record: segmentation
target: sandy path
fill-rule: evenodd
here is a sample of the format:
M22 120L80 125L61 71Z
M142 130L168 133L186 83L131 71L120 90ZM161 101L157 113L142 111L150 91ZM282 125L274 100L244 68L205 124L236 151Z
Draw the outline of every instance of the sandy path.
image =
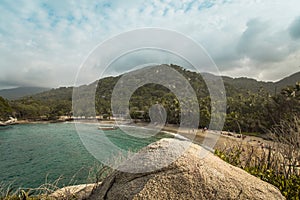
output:
M178 127L171 125L163 127L163 130L175 133L177 133L188 138L192 139L194 143L202 145L204 140L206 140L206 144L211 142L214 143L216 133L217 134L219 134L219 137L214 147L212 148L217 149L222 149L226 146L233 144L242 144L246 145L247 144L253 146L261 146L261 144L265 144L269 145L273 142L265 140L261 138L253 136L246 136L246 138L245 139L237 138L233 136L222 135L220 132L208 130L204 132L203 131L202 129L195 130L194 132L190 131L184 131L178 132Z

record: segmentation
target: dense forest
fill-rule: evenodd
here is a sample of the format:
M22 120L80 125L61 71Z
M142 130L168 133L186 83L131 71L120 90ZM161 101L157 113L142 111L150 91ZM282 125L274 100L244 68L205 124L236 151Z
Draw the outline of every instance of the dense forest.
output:
M234 79L229 77L223 77L227 97L226 120L224 130L252 133L263 133L278 123L282 120L287 120L296 114L300 114L300 85L297 81L299 76L292 76L293 84L288 85L286 80L281 81L276 84L269 82L259 82L253 79L243 78ZM9 116L13 116L19 119L40 120L53 120L63 115L72 116L72 97L73 87L62 87L19 99L15 100L6 100L0 97L0 117L2 121ZM137 89L131 97L130 102L130 114L132 118L143 121L149 121L149 108L156 103L162 104L167 112L167 122L173 124L178 124L180 120L180 105L178 100L172 92L167 88L157 84L147 84ZM187 79L196 93L198 100L200 112L200 119L199 127L204 127L209 125L211 114L211 103L208 90L202 76L206 76L213 79L215 76L211 74L199 74L175 65L170 65ZM81 86L82 91L88 91L96 86L95 104L97 115L101 115L108 118L112 115L110 102L112 91L120 76L115 77L107 77L88 85ZM90 116L90 110L84 108L78 111L75 115Z

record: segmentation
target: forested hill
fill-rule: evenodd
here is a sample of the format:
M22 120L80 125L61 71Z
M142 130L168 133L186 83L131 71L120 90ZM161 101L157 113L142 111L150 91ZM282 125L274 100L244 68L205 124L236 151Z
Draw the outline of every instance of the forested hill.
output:
M276 88L280 90L288 86L293 86L295 83L300 81L300 72L296 72L298 73L295 73L275 83L275 87L276 86L278 87Z
M298 72L280 80L276 82L270 82L258 81L254 79L245 77L235 78L230 77L226 76L222 76L222 78L226 87L228 96L233 96L232 92L245 92L250 91L256 93L261 91L262 89L267 92L273 95L277 92L279 92L284 88L288 86L293 86L296 82L300 81L300 72ZM6 89L0 90L0 96L6 99L13 100L24 98L31 96L35 99L41 99L39 100L48 99L64 99L66 100L71 98L72 91L72 87L63 87L55 89L46 88L38 87L18 87L20 88ZM174 66L179 72L183 74L187 77L199 77L200 75L196 73L188 71L183 68L178 67ZM110 86L114 84L119 77L110 77L105 79L105 83ZM215 77L215 75L205 73L201 75L209 77L207 78Z
M227 99L227 115L225 127L226 130L253 132L262 132L282 119L290 116L294 113L300 113L300 104L299 85L295 84L300 80L300 72L275 83L269 82L260 82L253 79L245 78L237 78L223 77ZM17 117L36 120L56 119L60 115L73 115L72 110L72 87L61 87L63 88L54 89L37 94L29 96L16 100L7 101L3 100L0 111L0 118L4 119L8 117L8 113ZM149 107L157 102L164 105L168 115L167 121L174 124L179 123L180 117L180 106L176 97L165 87L155 84L148 84L135 91L130 100L130 113L133 118L147 121L149 118ZM209 126L210 112L211 108L209 94L205 83L201 75L195 72L190 71L175 65L170 65L183 75L188 80L195 91L199 102L201 121L199 127ZM92 88L97 88L95 98L97 115L111 116L111 102L110 102L112 91L120 76L115 77L107 77L100 80L89 85L84 85L79 88L83 91L88 91ZM78 111L75 115L90 116L91 111L87 108ZM212 79L217 76L208 73L202 75ZM160 69L160 66L153 66L153 68ZM83 93L82 99L84 100L85 93ZM5 108L8 104L9 108Z
M280 80L276 82L270 82L258 81L254 79L244 77L238 78L233 78L225 76L222 77L224 82L229 84L236 88L236 89L246 91L248 90L252 92L259 92L262 88L269 93L273 95L278 92L279 92L284 88L286 87L295 85L295 83L300 81L300 71L296 73L291 75Z
M50 88L38 87L17 87L19 88L5 89L0 90L0 96L2 96L4 98L12 100L20 98L25 96L34 95L38 93L40 93L44 91L50 90Z
M222 77L224 82L227 83L237 89L241 92L251 91L252 92L256 93L263 89L267 92L271 94L275 94L276 83L272 82L268 82L258 81L254 79L245 77L237 78L233 78L225 76Z

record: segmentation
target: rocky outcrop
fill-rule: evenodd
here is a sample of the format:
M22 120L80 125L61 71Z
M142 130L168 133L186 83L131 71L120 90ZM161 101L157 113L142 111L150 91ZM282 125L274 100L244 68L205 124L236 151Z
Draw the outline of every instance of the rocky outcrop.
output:
M211 153L207 152L205 157L201 158L200 153L203 153L203 148L197 145L188 143L188 141L182 141L174 139L163 139L146 147L140 151L140 154L134 156L130 161L124 164L123 169L127 169L131 166L131 170L135 168L139 173L132 173L121 171L116 171L109 176L104 181L92 194L89 198L93 200L98 199L199 199L260 199L277 200L284 199L277 188L249 174L241 169L228 164ZM175 155L173 150L180 152L185 150L188 144L190 145L183 155L169 165L155 171L141 172L140 169L149 167L153 161L166 163ZM148 152L147 155L142 153Z
M70 199L74 199L81 200L85 199L89 197L92 191L96 186L96 182L95 184L84 184L80 185L68 186L58 190L53 193L49 195L48 199L59 200Z
M0 126L4 126L16 124L17 122L17 118L15 118L9 117L9 120L8 120L4 122L1 122L0 120Z

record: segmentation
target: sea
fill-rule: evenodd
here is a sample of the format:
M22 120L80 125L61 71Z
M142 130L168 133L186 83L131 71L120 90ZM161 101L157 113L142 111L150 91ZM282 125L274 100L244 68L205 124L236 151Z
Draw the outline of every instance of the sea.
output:
M87 183L92 182L95 171L104 165L87 150L80 137L74 123L49 123L47 124L23 124L4 127L0 127L0 187L23 188L36 188L44 184L53 184L59 187ZM120 129L103 131L106 134L100 134L99 125L95 124L83 124L85 133L86 134L96 135L99 130L99 137L105 137L120 148L125 150L136 151L162 138L171 137L171 135L162 132L151 137L141 138L126 134ZM146 130L136 127L136 133ZM110 148L104 145L103 148ZM102 149L104 153L106 149ZM100 149L102 148L100 143Z

